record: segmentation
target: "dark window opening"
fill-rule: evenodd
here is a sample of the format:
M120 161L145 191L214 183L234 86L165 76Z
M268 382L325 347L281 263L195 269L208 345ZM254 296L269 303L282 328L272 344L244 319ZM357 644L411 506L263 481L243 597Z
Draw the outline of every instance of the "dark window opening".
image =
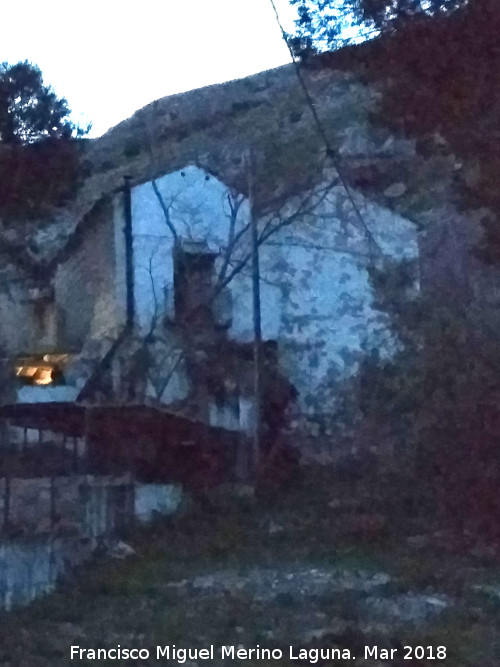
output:
M212 299L213 299L214 264L217 254L209 250L206 242L192 241L184 241L174 251L174 297L175 319L178 324L187 325L198 328L205 327L213 327L214 323Z

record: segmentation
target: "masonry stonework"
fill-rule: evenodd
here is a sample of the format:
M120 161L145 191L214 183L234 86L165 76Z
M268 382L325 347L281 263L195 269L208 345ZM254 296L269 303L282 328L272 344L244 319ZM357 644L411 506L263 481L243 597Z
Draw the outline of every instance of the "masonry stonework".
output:
M116 278L115 253L115 242L111 208L107 207L96 214L75 252L70 255L67 260L58 266L54 282L55 300L60 310L63 321L63 334L60 342L62 349L79 351L88 339L117 335L115 282Z

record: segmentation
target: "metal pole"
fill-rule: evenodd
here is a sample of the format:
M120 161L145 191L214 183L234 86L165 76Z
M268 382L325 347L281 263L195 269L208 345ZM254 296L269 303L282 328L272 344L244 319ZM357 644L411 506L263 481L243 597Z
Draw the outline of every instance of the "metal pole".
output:
M254 395L255 407L253 440L252 473L256 474L260 458L262 433L262 341L261 318L260 277L258 227L253 207L253 170L254 164L251 151L249 149L247 162L248 172L248 188L250 211L250 219L252 254L252 271L253 305L254 345Z
M6 529L9 524L10 514L11 494L10 481L10 476L8 471L4 479L4 497L3 528Z
M134 277L133 254L132 206L131 183L131 176L125 176L123 189L124 197L124 227L125 243L126 277L126 326L131 329L134 322L134 312L135 308L134 297Z

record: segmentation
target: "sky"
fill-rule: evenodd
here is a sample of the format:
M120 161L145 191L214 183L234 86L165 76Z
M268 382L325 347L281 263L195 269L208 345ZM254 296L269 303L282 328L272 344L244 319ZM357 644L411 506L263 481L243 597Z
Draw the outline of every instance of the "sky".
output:
M269 0L140 0L134 3L121 0L88 0L84 3L67 0L53 0L49 3L38 0L23 0L22 4L8 3L3 7L0 28L0 62L14 63L26 59L38 65L43 73L45 83L51 85L58 95L66 98L73 113L73 120L83 125L93 122L91 136L98 136L152 101L168 95L245 76L290 62L290 56L279 29ZM295 12L286 0L274 0L286 30L292 31Z

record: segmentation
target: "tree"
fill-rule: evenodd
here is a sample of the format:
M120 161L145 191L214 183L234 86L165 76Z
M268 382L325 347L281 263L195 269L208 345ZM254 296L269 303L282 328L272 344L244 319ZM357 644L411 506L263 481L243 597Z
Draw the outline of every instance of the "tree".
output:
M397 491L412 504L413 512L429 512L434 506L435 518L444 519L461 534L465 528L469 534L500 540L498 485L500 480L500 455L499 442L500 348L498 344L496 313L477 302L463 301L456 286L447 294L417 290L418 266L414 261L386 260L384 266L370 268L370 277L377 309L386 314L393 334L398 343L395 355L386 359L374 349L362 359L357 375L347 379L340 397L338 417L351 422L357 447L364 451L372 447L381 448L390 444L386 451L391 453L391 467L405 483Z
M349 43L357 43L381 32L391 31L414 19L446 14L467 4L469 0L290 0L291 4L297 6L299 17L297 21L297 34L290 39L290 44L298 55L306 54L314 47L318 49L334 49Z
M86 133L89 128L83 129L77 126L69 119L70 111L67 101L63 98L58 98L52 88L44 84L41 70L35 65L26 61L11 65L4 63L0 64L0 139L3 144L30 144L49 138L69 138L75 135L80 136Z
M25 61L12 65L0 63L0 216L5 224L9 225L14 221L43 218L52 215L54 209L64 204L78 186L81 176L80 144L76 141L90 130L90 126L82 128L74 124L69 118L70 110L66 100L57 96L50 86L44 84L41 70L35 65Z

